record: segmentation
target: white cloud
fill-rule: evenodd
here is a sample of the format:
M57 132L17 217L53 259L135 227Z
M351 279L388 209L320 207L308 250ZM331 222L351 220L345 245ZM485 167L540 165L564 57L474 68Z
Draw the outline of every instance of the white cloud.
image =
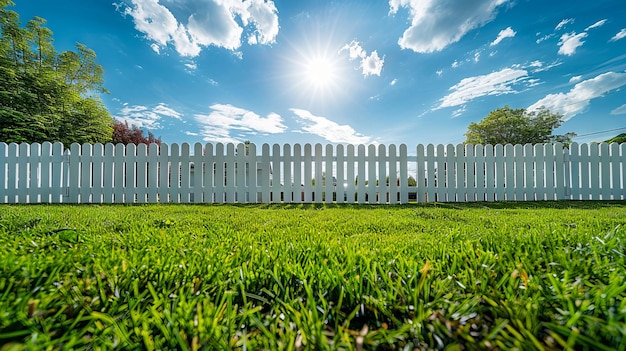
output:
M260 133L265 134L276 134L284 132L287 128L283 123L282 117L275 113L271 113L264 118L253 112L227 104L215 104L210 107L212 111L207 115L199 114L193 115L200 126L199 134L203 136L203 140L213 142L230 143L239 141L230 135L232 130L246 132L250 134Z
M248 3L250 3L248 10L250 17L250 21L255 24L255 31L249 36L255 38L253 42L260 44L273 44L279 32L278 11L273 1L255 0L249 0Z
M151 129L162 129L160 122L164 117L166 117L182 120L182 114L169 107L165 104L161 103L151 108L141 105L128 106L126 102L115 118L121 121L128 122L129 125L136 125L137 127Z
M452 68L456 68L460 65L460 61L459 63L456 59L451 65Z
M393 86L397 84L397 79L393 79L389 84L391 85L389 86Z
M443 75L443 70L439 69L441 70L438 70L434 73L438 74L436 75L440 77Z
M455 118L461 116L466 110L466 105L462 105L460 108L454 111L453 110L452 117Z
M367 56L366 52L365 51L360 45L358 41L353 41L350 43L345 45L339 52L341 52L344 50L348 50L350 59L353 60L359 58L363 58Z
M564 19L560 22L559 22L555 28L557 31L561 29L566 25L569 24L574 23L574 19L572 18L568 18L570 19Z
M547 71L564 63L563 62L558 60L557 60L547 65L544 65L544 63L540 61L534 61L530 63L529 67L534 69L530 72L535 73L546 71Z
M314 115L308 111L300 109L292 108L291 110L300 120L300 121L304 126L300 132L307 133L319 136L333 143L364 144L371 142L371 138L358 133L349 125L340 125L324 117Z
M160 54L160 48L158 44L154 43L153 43L149 46L153 49L152 50L158 54Z
M225 3L219 4L211 1L204 2L205 8L201 11L191 14L188 19L188 31L196 44L207 46L213 45L217 47L221 47L232 50L238 49L241 45L241 36L243 32L243 28L236 22L234 17L230 10Z
M572 83L580 81L582 78L582 76L578 75L579 76L574 76L570 78L569 82Z
M476 52L474 55L474 58L473 59L475 63L479 62L480 58L480 54L481 54L480 52Z
M607 20L608 19L603 19L589 26L584 30L587 31L591 29L599 27L605 24Z
M497 37L490 45L490 46L494 46L499 44L500 42L506 38L510 38L514 37L517 33L510 27L500 31Z
M364 76L372 75L376 75L380 76L384 63L384 57L380 58L376 50L372 52L368 55L366 51L363 49L358 41L353 40L351 43L347 44L339 50L340 53L346 49L349 53L350 60L360 59L360 67Z
M584 43L583 39L589 35L585 32L579 33L571 32L573 33L567 33L562 35L558 44L560 47L558 51L558 54L570 56L576 53L577 48L583 45Z
M182 116L182 114L168 107L163 103L161 103L154 107L152 111L157 114L174 118L180 120Z
M617 115L626 114L626 104L625 104L616 108L610 112L613 115Z
M373 51L372 53L361 61L361 65L362 71L364 76L371 75L375 75L380 76L383 67L384 61L384 57L382 58L379 57L377 51Z
M625 37L626 37L626 28L622 28L619 32L614 35L610 40L610 42L613 42L621 39Z
M555 34L550 34L543 36L535 41L537 42L535 43L539 44L544 41L549 39L555 36Z
M535 110L539 108L544 107L554 112L560 113L564 115L564 120L568 120L580 113L584 111L592 99L598 98L603 96L610 91L626 85L626 73L607 72L590 79L577 83L569 92L565 93L550 94L530 106L527 110Z
M440 100L441 104L437 109L462 105L470 101L483 96L492 95L501 95L505 94L516 93L511 86L515 85L528 78L528 71L520 69L505 68L503 70L484 75L466 78L462 79L459 83L449 88L452 92Z
M443 50L447 46L458 41L471 30L481 27L494 19L500 6L512 2L508 0L466 0L462 1L446 0L389 0L390 9L389 14L396 14L401 6L408 9L411 25L403 34L398 43L402 49L410 49L419 53L429 53Z
M240 47L244 29L249 29L248 41L249 45L274 43L279 30L277 10L272 0L209 0L201 2L190 0L180 0L176 2L178 9L187 9L175 16L166 5L168 1L163 4L156 0L131 0L131 4L115 4L117 9L124 15L131 16L137 30L145 35L148 40L153 42L149 45L157 54L161 53L161 49L171 44L180 56L194 57L198 55L203 47L210 46L222 47L234 51Z

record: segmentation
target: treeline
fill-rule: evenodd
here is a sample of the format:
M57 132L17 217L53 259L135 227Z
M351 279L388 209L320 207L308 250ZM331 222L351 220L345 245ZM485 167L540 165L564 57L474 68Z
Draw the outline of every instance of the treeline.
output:
M68 145L74 142L84 143L111 142L114 122L98 95L107 92L103 85L103 69L96 61L96 53L81 43L76 43L76 50L57 53L53 45L52 32L47 28L45 19L36 16L23 27L17 13L7 9L14 4L9 0L0 0L0 103L0 140L6 142L29 142L60 141Z
M22 26L18 13L9 9L14 3L10 0L0 0L0 141L9 143L59 141L67 145L74 143L140 143L161 142L149 132L147 137L143 136L143 131L136 126L114 120L100 98L101 94L109 92L104 88L104 70L96 61L96 53L83 44L77 43L74 51L57 52L54 47L52 33L46 26L46 19L35 17Z

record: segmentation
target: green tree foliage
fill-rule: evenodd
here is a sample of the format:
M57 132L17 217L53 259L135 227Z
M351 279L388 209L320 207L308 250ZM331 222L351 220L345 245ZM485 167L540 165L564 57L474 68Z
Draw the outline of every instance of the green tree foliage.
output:
M18 13L7 9L14 4L9 0L0 0L0 142L27 142L60 141L67 145L74 142L83 143L107 142L111 141L113 129L113 120L98 95L107 92L103 85L103 69L96 61L96 53L81 43L76 43L76 51L67 51L59 54L54 50L52 32L47 28L45 19L36 17L29 21L26 26L22 28Z
M552 135L554 129L558 128L563 122L563 115L557 113L553 113L546 109L529 112L525 109L514 109L507 106L491 111L484 119L477 123L471 122L465 135L466 139L465 143L472 144L531 144L555 142L559 142L569 145L575 133L568 133L564 135Z
M622 133L612 138L605 141L607 143L616 143L620 144L622 143L626 143L626 133Z

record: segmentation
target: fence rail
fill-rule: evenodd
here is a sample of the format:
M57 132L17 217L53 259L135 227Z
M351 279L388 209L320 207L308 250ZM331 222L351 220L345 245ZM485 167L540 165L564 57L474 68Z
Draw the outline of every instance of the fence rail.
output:
M302 203L376 203L501 201L576 200L626 200L626 144L573 144L567 149L560 144L512 145L419 145L409 154L406 145L334 145L308 144L262 145L259 151L254 144L193 144L151 145L73 144L67 149L61 143L47 143L40 144L0 144L0 203Z

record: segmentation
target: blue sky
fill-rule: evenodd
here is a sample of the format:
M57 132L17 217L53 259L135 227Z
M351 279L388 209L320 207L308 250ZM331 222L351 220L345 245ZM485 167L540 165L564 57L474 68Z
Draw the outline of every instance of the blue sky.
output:
M223 142L285 143L420 144L461 143L469 123L482 120L490 111L503 106L532 109L542 106L565 115L565 122L556 133L577 132L576 142L601 141L626 131L626 6L622 0L391 0L387 1L201 0L13 0L24 24L35 15L45 18L54 35L57 51L71 50L77 41L93 49L105 71L105 86L111 93L101 97L113 116L148 129L168 143Z

